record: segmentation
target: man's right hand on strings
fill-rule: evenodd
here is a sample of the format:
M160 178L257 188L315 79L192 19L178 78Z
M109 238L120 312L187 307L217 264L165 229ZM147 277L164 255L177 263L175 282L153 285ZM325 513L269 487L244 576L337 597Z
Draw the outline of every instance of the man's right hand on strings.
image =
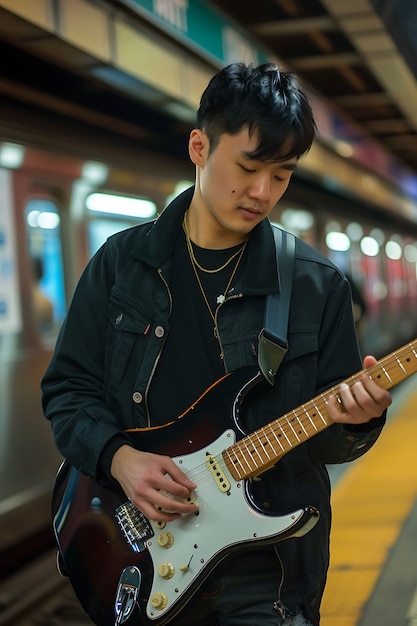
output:
M114 454L111 467L111 474L118 481L127 497L150 521L171 521L185 514L195 513L198 509L195 504L185 502L196 486L179 468L170 457L146 452L139 451L128 445L123 445Z

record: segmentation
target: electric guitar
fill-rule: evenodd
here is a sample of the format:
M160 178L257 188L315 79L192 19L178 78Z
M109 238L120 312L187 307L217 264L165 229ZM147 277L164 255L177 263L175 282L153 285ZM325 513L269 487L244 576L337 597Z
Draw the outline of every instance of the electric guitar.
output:
M252 491L254 477L275 465L286 453L331 425L326 408L331 393L339 397L338 385L250 434L243 431L245 398L250 390L264 379L261 373L251 368L244 368L223 376L209 388L176 420L162 427L134 430L140 450L169 455L198 487L192 495L199 511L166 524L149 521L126 497L121 490L103 488L64 462L58 472L53 497L53 524L61 570L67 575L84 610L98 626L112 626L125 623L138 626L164 625L174 618L187 604L218 563L237 548L268 544L306 534L318 521L319 513L312 505L280 515L271 515L256 501ZM382 359L365 371L381 387L389 389L417 371L417 339ZM350 386L362 377L362 370L345 381Z

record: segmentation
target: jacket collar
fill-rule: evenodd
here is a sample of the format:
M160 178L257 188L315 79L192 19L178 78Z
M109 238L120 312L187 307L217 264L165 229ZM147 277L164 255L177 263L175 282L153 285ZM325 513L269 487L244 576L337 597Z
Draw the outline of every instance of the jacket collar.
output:
M134 257L154 267L160 267L167 263L173 251L177 239L180 234L184 215L190 204L194 193L194 186L179 195L167 206L153 223L142 241L131 253ZM245 272L240 285L242 292L252 295L265 295L279 292L279 280L276 268L276 256L272 226L267 218L255 227L250 236L247 249L248 258Z

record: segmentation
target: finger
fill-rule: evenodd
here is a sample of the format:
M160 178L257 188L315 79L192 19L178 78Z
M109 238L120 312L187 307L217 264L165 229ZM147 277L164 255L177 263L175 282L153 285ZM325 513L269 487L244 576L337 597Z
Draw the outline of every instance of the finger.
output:
M146 516L148 520L156 522L167 522L172 521L181 517L181 514L177 513L172 513L166 512L161 509L148 502L145 502L140 504L135 504L140 511Z
M184 486L177 483L168 476L161 476L158 481L158 484L154 487L170 496L182 499L187 499L192 494L192 490Z
M175 512L180 514L194 512L197 508L194 502L189 497L183 498L174 497L169 492L159 491L155 491L148 499L156 506L170 512Z
M164 490L173 495L178 497L185 498L189 496L192 490L196 489L196 484L190 480L186 474L180 470L170 457L150 454L143 454L144 461L141 470L136 487L137 494L139 493L148 485L157 490Z
M147 498L142 497L137 499L134 503L137 508L143 512L149 519L156 521L169 521L181 517L182 515L193 514L198 511L198 507L193 503L172 499L157 491L152 491Z
M368 408L366 405L366 399L367 393L360 393L364 390L361 384L357 382L358 388L354 386L350 387L345 383L341 383L339 390L340 397L333 395L329 397L328 410L328 414L333 421L343 423L358 423L368 421L371 417L368 413Z
M327 413L331 420L335 422L341 421L345 419L346 413L345 409L340 398L333 394L328 397Z
M387 391L381 388L365 374L363 378L355 383L350 387L343 382L340 386L340 396L344 411L340 409L334 420L349 423L364 423L375 417L379 417L391 402L391 396Z
M360 380L368 392L377 403L383 406L384 409L388 407L392 402L391 394L385 389L379 385L371 378L365 373Z
M166 464L164 468L167 473L172 479L176 483L185 487L188 491L192 491L196 488L196 484L179 468L171 458L166 457Z
M365 369L370 367L376 363L377 362L376 358L370 355L367 355L363 360L363 366Z
M383 410L362 382L356 382L350 388L346 385L341 385L340 388L341 397L346 411L351 418L359 423L365 422L374 417L379 415Z

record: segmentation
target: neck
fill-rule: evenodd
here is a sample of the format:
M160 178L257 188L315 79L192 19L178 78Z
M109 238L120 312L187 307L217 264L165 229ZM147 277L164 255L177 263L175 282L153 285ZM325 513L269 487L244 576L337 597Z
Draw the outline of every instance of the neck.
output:
M184 224L189 237L193 243L202 248L216 250L220 250L233 247L245 242L248 238L247 236L239 233L235 233L222 226L215 218L210 215L206 216L200 211L191 205L184 216Z

